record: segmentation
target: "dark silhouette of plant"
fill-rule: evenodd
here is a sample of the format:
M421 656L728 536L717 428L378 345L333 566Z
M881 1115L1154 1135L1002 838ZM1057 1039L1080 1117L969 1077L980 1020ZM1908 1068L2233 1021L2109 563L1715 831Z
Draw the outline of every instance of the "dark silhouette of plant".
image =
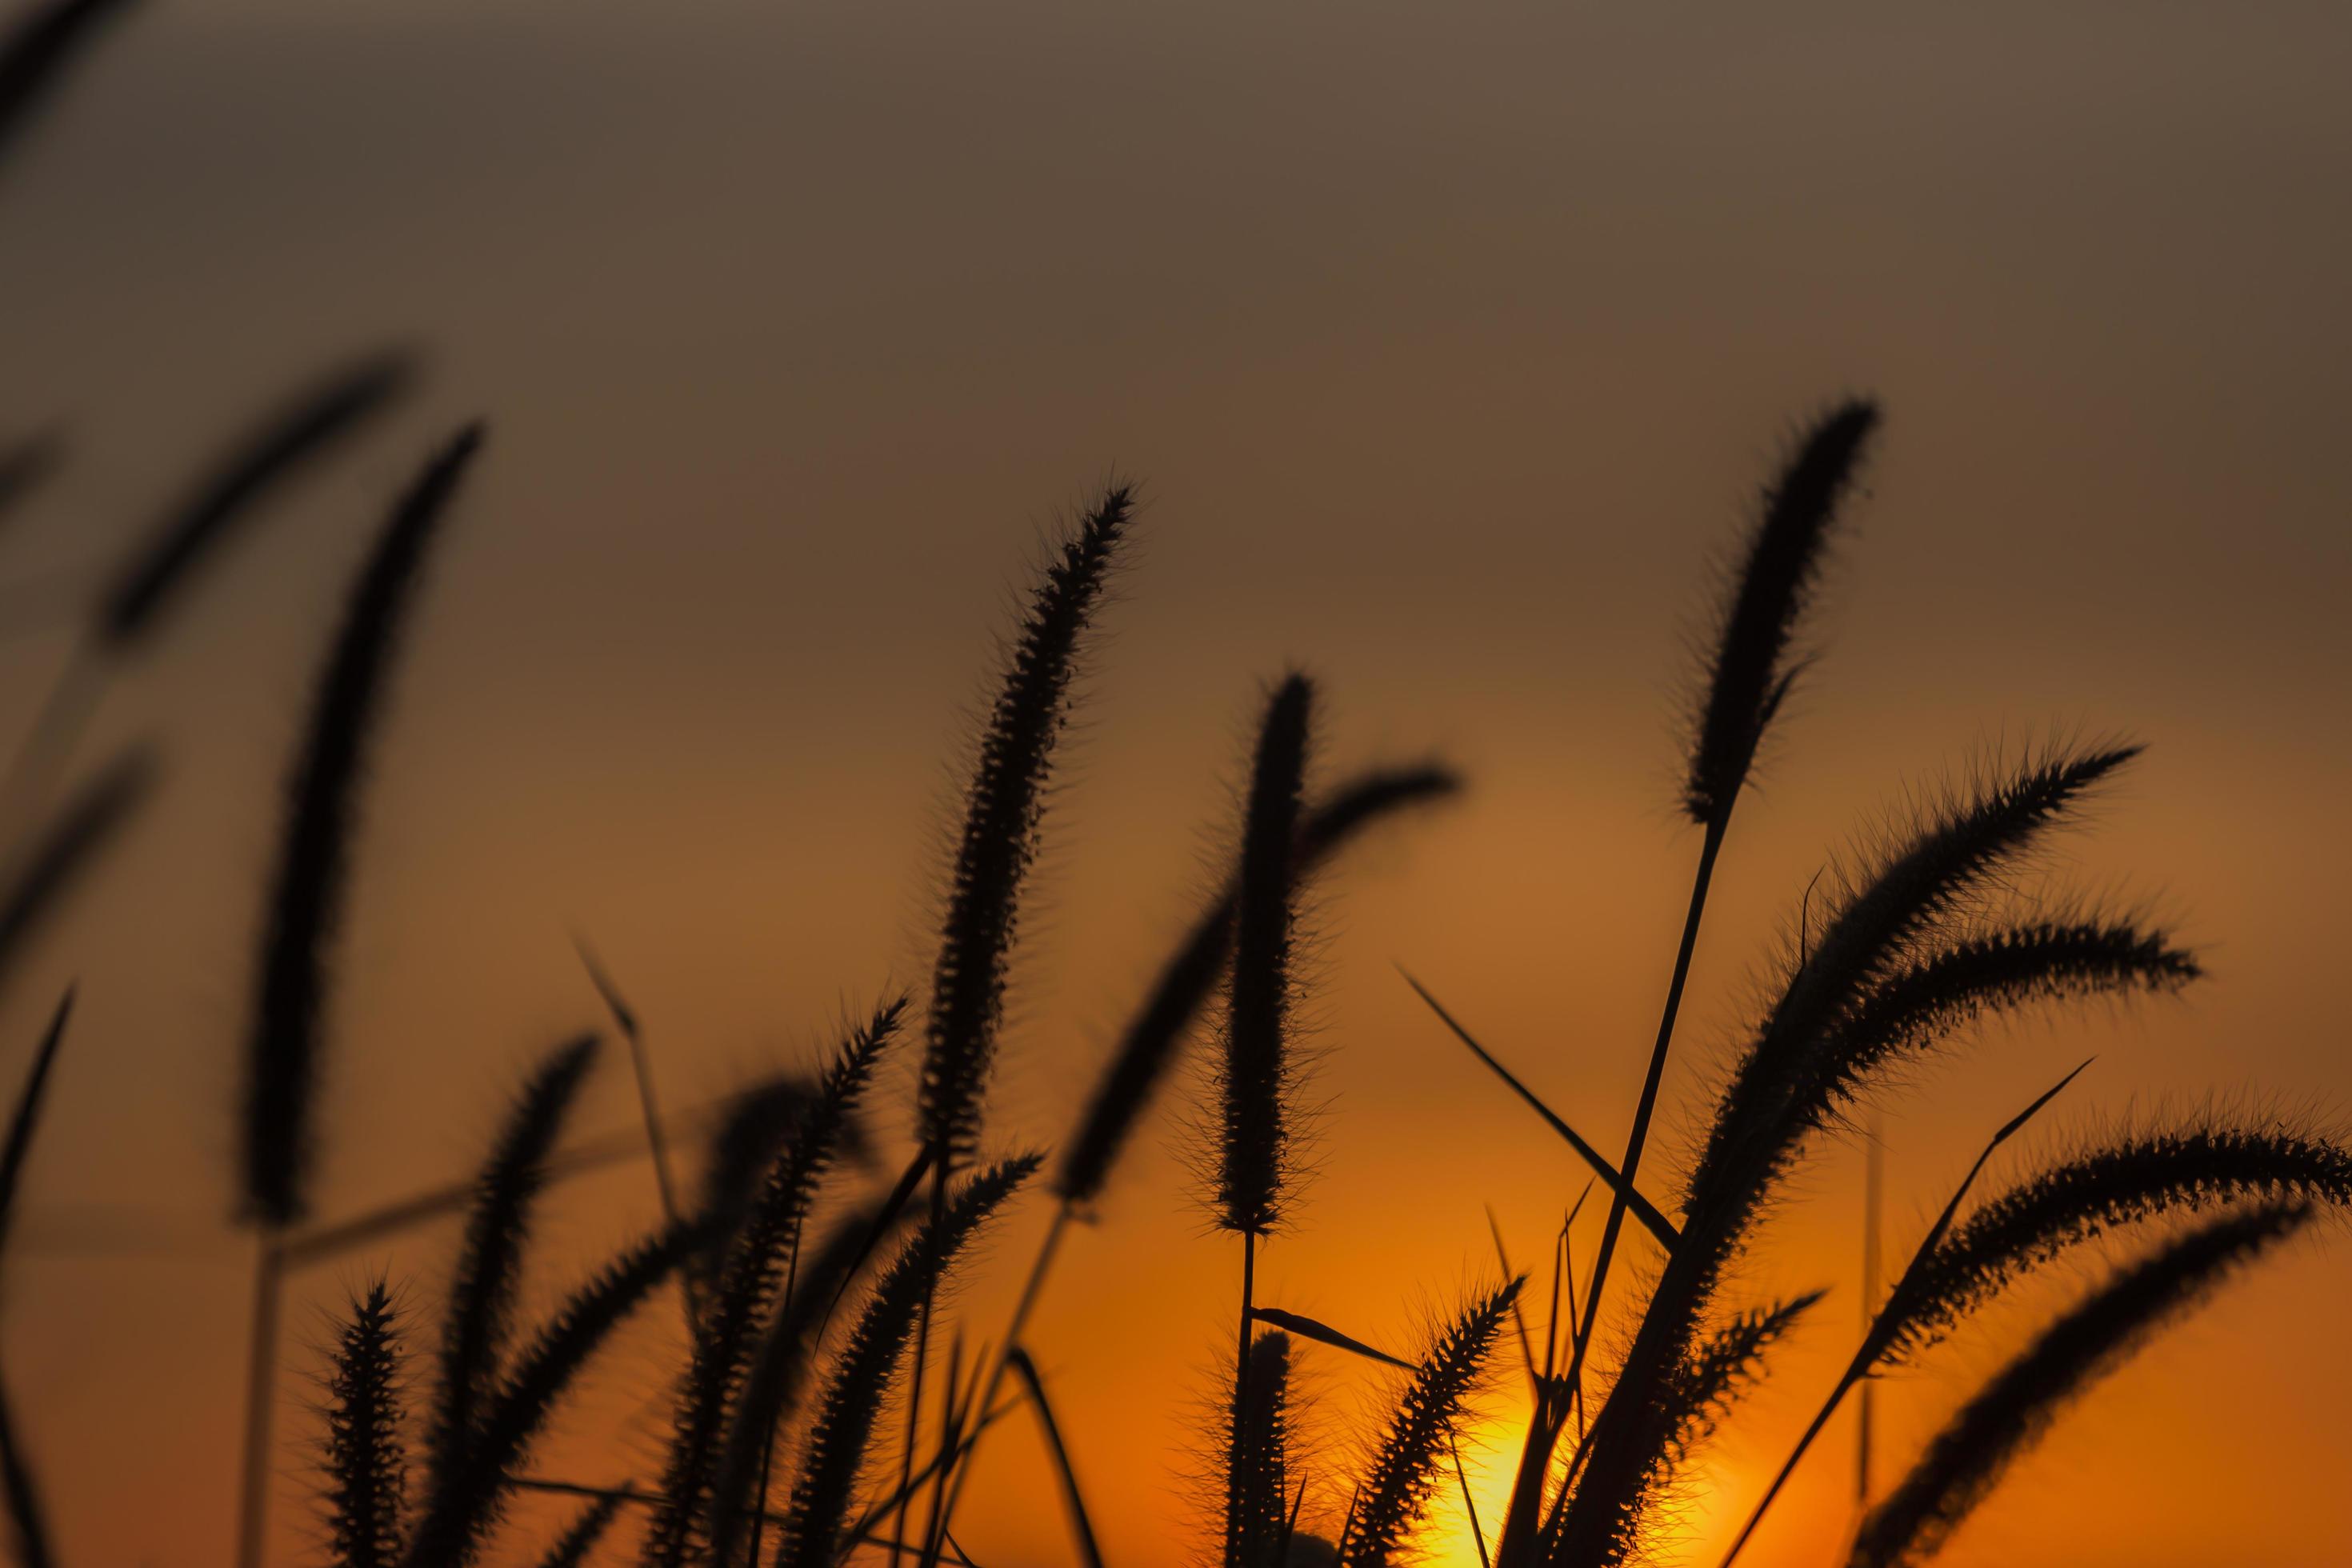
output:
M471 1461L482 1408L494 1394L511 1327L514 1297L536 1200L544 1184L547 1162L563 1121L593 1060L597 1041L589 1035L559 1048L545 1061L520 1095L478 1182L476 1199L467 1219L443 1323L436 1391L427 1438L428 1486L436 1490L450 1488Z
M1032 1154L988 1167L956 1191L939 1215L921 1227L883 1273L835 1363L794 1482L776 1557L780 1568L824 1568L832 1562L850 1517L854 1490L880 1410L890 1396L923 1303L933 1297L941 1277L973 1235L1043 1162Z
M976 1142L985 1080L993 1059L1010 955L1017 931L1021 891L1037 850L1051 760L1062 731L1085 637L1102 598L1112 563L1129 529L1134 506L1131 487L1114 484L1088 513L1046 569L1015 641L966 796L967 813L950 879L947 910L933 979L919 1103L923 1143L932 1152L935 1181L945 1181Z
M751 1506L772 1463L774 1432L793 1412L812 1373L817 1342L838 1297L903 1215L903 1204L896 1214L877 1210L855 1211L837 1225L796 1279L750 1360L708 1490L707 1531L709 1561L730 1563L748 1521L755 1524L765 1512L764 1500ZM688 1510L691 1505L674 1491L661 1503L665 1512ZM667 1538L658 1527L646 1547L648 1559L664 1549ZM756 1563L760 1550L755 1533L750 1559Z
M120 756L74 795L38 837L20 852L0 884L0 987L4 985L16 960L49 921L66 898L114 842L152 791L159 768L153 753L141 746Z
M1890 1568L1925 1561L1990 1490L2008 1464L2045 1430L2056 1411L2112 1368L2158 1326L2210 1291L2223 1277L2299 1229L2312 1215L2307 1205L2268 1205L2208 1221L2116 1274L2056 1321L1978 1393L1931 1443L1922 1458L1865 1520L1848 1559L1849 1568Z
M327 1440L330 1484L326 1495L330 1540L338 1568L394 1568L402 1551L407 1464L401 1429L404 1416L395 1317L385 1284L380 1279L353 1301L337 1349L333 1373L328 1384Z
M60 1001L43 1037L12 1117L5 1150L0 1150L0 1269L5 1269L7 1238L13 1227L19 1184L46 1101L48 1082L71 1015L75 992L69 987ZM19 1436L5 1379L0 1377L0 1479L18 1563L25 1568L48 1568L54 1558L41 1491Z
M1009 1355L1010 1363L1021 1380L1044 1432L1064 1494L1084 1568L1103 1568L1103 1561L1075 1472L1075 1468L1039 1374L1026 1350L1015 1345ZM1276 1502L1281 1496L1277 1486L1274 1494Z
M1250 1345L1248 1374L1243 1384L1236 1385L1236 1402L1226 1413L1227 1473L1233 1479L1236 1501L1234 1534L1238 1560L1245 1568L1279 1568L1287 1527L1291 1341L1282 1331L1260 1333ZM1250 1399L1245 1409L1237 1401L1240 1387L1246 1386Z
M581 1568L609 1530L626 1499L616 1494L594 1499L583 1509L572 1526L554 1542L539 1562L539 1568Z
M340 629L314 693L308 735L289 784L287 811L257 968L245 1080L240 1173L241 1208L265 1233L257 1268L249 1377L241 1564L257 1568L260 1552L284 1230L304 1215L330 952L343 915L361 777L370 738L424 560L482 434L478 424L458 432L398 500L351 590ZM117 595L106 622L119 637L135 635L240 507L194 508ZM296 420L300 437L273 444L255 470L268 474L383 395L379 377L325 402L341 412Z
M305 747L295 769L257 979L247 1085L244 1199L250 1215L267 1226L281 1229L304 1215L310 1112L317 1076L329 952L343 912L360 783L370 739L423 564L458 484L482 440L481 427L465 428L430 462L397 504L353 585L338 637L320 679Z
M412 377L408 363L400 356L379 353L306 391L234 447L162 516L142 545L121 564L89 609L76 651L50 690L0 786L0 829L13 836L37 808L96 707L110 674L152 644L179 605L250 524L272 492L326 455L395 399Z
M2248 1201L2352 1208L2352 1152L2304 1132L2200 1118L2113 1135L2062 1163L2048 1165L1979 1207L1924 1256L1887 1304L1893 1321L1885 1353L1890 1362L1916 1357L2021 1277L2122 1228L2169 1215L2192 1215Z
M1083 1210L1098 1196L1142 1115L1176 1058L1195 1019L1215 990L1232 949L1237 893L1230 888L1222 893L1171 958L1108 1062L1058 1168L1055 1190L1067 1207ZM1401 810L1449 798L1462 788L1457 774L1435 763L1409 768L1375 770L1358 776L1337 789L1304 819L1295 857L1302 875L1310 875L1364 830Z
M1225 1557L1229 1568L1238 1568L1251 1549L1247 1434L1253 1422L1250 1379L1256 1245L1281 1219L1288 1192L1292 1107L1297 1079L1291 1037L1298 865L1297 837L1307 771L1313 689L1307 679L1295 673L1278 685L1266 706L1257 738L1244 817L1235 894L1234 938L1217 1088L1220 1115L1212 1212L1218 1227L1240 1235L1243 1244L1240 1313L1227 1453Z
M934 969L918 1103L920 1142L929 1164L932 1226L942 1224L947 1184L977 1143L986 1083L994 1059L1011 953L1016 938L1022 891L1037 854L1052 760L1066 721L1086 637L1105 594L1110 571L1132 524L1133 488L1113 483L1058 549L1043 574L1015 638L965 796L966 813L949 880L947 908ZM900 1470L902 1489L911 1476L929 1350L931 1304L926 1300L919 1321ZM903 1537L903 1511L893 1520L893 1555Z
M1441 1332L1402 1394L1338 1546L1341 1568L1384 1568L1410 1548L1410 1536L1437 1493L1468 1405L1481 1385L1489 1355L1525 1281L1517 1278L1475 1300L1463 1314Z
M56 435L46 433L18 440L0 453L0 520L5 520L21 500L37 490L60 465L63 445Z
M1572 1390L1580 1390L1582 1372L1644 1149L1716 864L1736 802L1800 669L1789 663L1790 647L1811 599L1838 507L1879 420L1875 404L1859 399L1841 405L1813 426L1768 493L1724 609L1695 729L1684 805L1705 833L1678 952L1624 1154L1611 1183L1612 1196L1567 1379ZM1505 1531L1502 1552L1531 1533L1533 1494L1515 1495ZM1623 1478L1630 1486L1645 1466L1629 1455Z
M883 1055L899 1029L908 999L901 995L887 1002L844 1044L802 1121L769 1172L763 1189L733 1235L703 1321L698 1323L664 1473L662 1502L649 1539L648 1563L677 1565L687 1563L698 1520L707 1514L722 1439L741 1396L758 1344L781 1299L792 1291L788 1275L796 1258L802 1229Z
M572 1295L518 1358L480 1417L470 1462L426 1495L405 1561L409 1568L460 1568L477 1558L484 1537L518 1478L519 1468L564 1392L620 1322L680 1267L696 1241L690 1226L670 1226L621 1252Z
M1107 1062L1057 1168L1055 1191L1061 1201L1036 1253L1003 1342L1019 1344L1068 1224L1090 1211L1226 971L1233 946L1238 889L1228 882L1171 956ZM1451 798L1463 787L1458 775L1439 763L1369 770L1346 780L1307 814L1299 828L1296 855L1299 876L1310 877L1364 832L1402 811ZM928 1549L928 1560L938 1561L969 1469L956 1463L944 1479L945 1495ZM1008 1365L1000 1356L984 1383L977 1405L992 1407Z
M51 0L29 9L0 44L0 158L4 158L70 64L88 47L107 23L130 7L130 0Z

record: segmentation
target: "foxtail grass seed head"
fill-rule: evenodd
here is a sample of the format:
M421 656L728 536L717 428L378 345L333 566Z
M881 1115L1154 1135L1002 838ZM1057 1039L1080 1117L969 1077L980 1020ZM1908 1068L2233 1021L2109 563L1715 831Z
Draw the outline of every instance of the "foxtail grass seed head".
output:
M994 1058L1010 957L1016 939L1023 887L1038 851L1051 765L1069 707L1084 639L1100 604L1115 557L1129 531L1134 508L1131 487L1112 485L1059 549L1034 594L981 745L949 886L948 903L934 973L919 1099L921 1135L945 1172L976 1146L986 1084Z
M1764 500L1736 578L1718 614L1704 691L1693 730L1683 806L1694 822L1720 826L1748 776L1768 728L1784 702L1800 668L1790 657L1802 618L1812 600L1839 509L1880 418L1876 404L1857 398L1836 405L1807 432Z
M308 734L290 782L278 857L257 970L247 1067L242 1177L244 1209L271 1228L291 1225L307 1212L312 1107L318 1086L331 949L342 921L367 751L425 561L484 435L478 424L463 428L430 462L397 503L353 584L340 629L314 695Z

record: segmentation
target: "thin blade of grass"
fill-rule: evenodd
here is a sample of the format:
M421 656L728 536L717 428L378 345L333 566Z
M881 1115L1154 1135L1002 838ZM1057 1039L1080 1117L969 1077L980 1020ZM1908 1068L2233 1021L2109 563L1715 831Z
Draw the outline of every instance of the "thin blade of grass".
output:
M0 1263L5 1263L7 1243L13 1228L19 1184L44 1104L47 1083L56 1061L74 1005L76 989L68 985L44 1033L12 1118L5 1152L0 1153Z
M1487 1051L1412 974L1399 966L1399 974L1461 1042L1558 1133L1629 1208L1669 1254L1679 1239L1676 1229L1654 1205L1627 1184L1613 1165Z
M1417 1364L1391 1355L1313 1319L1270 1307L1255 1306L1252 1310L1253 1321L1279 1328L1303 1338L1410 1373L1421 1370Z
M1863 1343L1761 1498L1723 1559L1723 1568L1731 1567L1809 1448L1857 1382L1865 1376L1885 1351L1896 1325L1895 1310L1906 1282L1915 1275L1950 1226L1962 1201L1995 1152L2070 1085L2096 1058L2087 1058L1995 1131L1956 1188L1918 1247L1886 1303L1878 1310Z
M0 1485L5 1485L7 1508L15 1541L16 1559L21 1568L51 1568L55 1561L47 1515L40 1489L17 1432L5 1381L0 1381Z
M1091 1521L1063 1436L1034 1363L1024 1347L1014 1346L1008 1354L1009 1365L1024 1385L1047 1442L1081 1556L1088 1568L1102 1568L1102 1559Z

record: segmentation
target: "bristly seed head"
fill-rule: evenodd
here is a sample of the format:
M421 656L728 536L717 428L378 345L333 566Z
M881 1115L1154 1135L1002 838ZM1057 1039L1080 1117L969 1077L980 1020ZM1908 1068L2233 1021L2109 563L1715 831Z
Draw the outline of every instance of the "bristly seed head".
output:
M1819 580L1830 530L1880 416L1874 402L1856 398L1839 405L1811 426L1765 499L1728 601L1721 609L1703 701L1696 720L1683 805L1692 821L1719 828L1750 772L1764 735L1800 668L1790 662L1791 644Z
M951 874L947 913L936 963L919 1103L922 1139L946 1175L949 1166L970 1154L977 1142L982 1094L993 1061L1011 952L1016 938L1021 891L1038 848L1051 758L1064 725L1081 643L1101 598L1116 551L1127 535L1134 508L1131 486L1112 486L1060 549L1035 591L992 712L967 796L967 811Z
M1280 1218L1286 1181L1289 1098L1295 1087L1291 1046L1298 829L1309 742L1313 689L1306 677L1293 673L1277 688L1268 703L1257 742L1245 812L1237 884L1234 949L1228 994L1215 1209L1222 1227L1254 1235L1265 1235Z

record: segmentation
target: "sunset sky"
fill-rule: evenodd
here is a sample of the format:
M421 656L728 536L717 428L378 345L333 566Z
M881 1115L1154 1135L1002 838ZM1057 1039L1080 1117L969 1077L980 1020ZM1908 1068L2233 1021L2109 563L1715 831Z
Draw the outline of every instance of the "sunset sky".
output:
M815 1060L846 1013L926 973L959 773L1017 599L1049 537L1107 475L1140 481L1141 547L1119 582L1049 828L989 1144L1049 1146L1225 853L1249 727L1267 682L1297 664L1322 681L1328 770L1437 752L1474 784L1354 858L1326 887L1313 1010L1317 1162L1296 1230L1265 1248L1259 1296L1402 1349L1492 1272L1486 1205L1524 1266L1587 1179L1565 1148L1443 1033L1393 967L1422 978L1565 1116L1622 1148L1698 848L1676 814L1677 725L1714 571L1787 437L1831 397L1874 392L1889 411L1818 631L1823 655L1741 805L1700 947L1645 1186L1662 1198L1814 871L1971 764L2056 736L2131 736L2150 751L2048 869L2069 883L2155 912L2208 960L2211 978L2179 1000L1996 1029L1885 1103L1889 1247L1905 1257L1986 1134L2086 1055L2024 1157L2134 1114L2214 1103L2352 1128L2352 1038L2344 1005L2352 866L2352 13L2340 5L1275 4L152 0L77 76L36 140L0 174L0 437L56 428L68 467L0 540L0 583L79 595L192 471L291 387L385 343L426 357L421 394L289 495L145 661L108 694L80 766L135 735L163 743L169 786L0 1000L0 1082L29 1062L40 1020L77 976L82 1007L53 1089L10 1265L2 1335L67 1559L212 1568L230 1559L251 1237L229 1225L236 1065L278 787L341 582L412 465L458 419L491 422L420 613L371 791L337 1005L320 1205L325 1218L462 1178L530 1062L597 1022L575 931L645 1016L671 1104L708 1101L756 1071ZM2339 1223L2223 1293L2068 1416L1954 1543L1957 1565L2301 1568L2352 1562L2352 1248ZM1210 1231L1190 1171L1196 1082L1179 1082L1109 1197L1069 1246L1031 1339L1116 1568L1178 1568L1202 1541L1191 1467L1230 1349L1234 1244ZM1694 1482L1674 1560L1711 1566L1858 1333L1862 1154L1824 1149L1740 1285L1832 1294ZM647 1481L674 1303L646 1312L541 1459L570 1479ZM986 1449L957 1534L985 1568L1075 1561L1025 1417ZM1881 1476L2086 1276L2064 1272L1882 1390ZM551 1207L534 1302L659 1216L643 1166L567 1189ZM1850 1419L1835 1427L1744 1563L1795 1568L1833 1560L1853 1465ZM428 1312L450 1229L298 1278L292 1364L318 1366L331 1314L376 1268ZM278 1563L310 1561L315 1388L291 1378L279 1423ZM1345 1506L1343 1479L1384 1385L1315 1356L1328 1482L1307 1511ZM26 723L68 647L62 617L12 622L0 665L0 716ZM999 1235L959 1299L975 1335L999 1332L1043 1198ZM1489 1528L1517 1440L1513 1381L1491 1402L1496 1447L1479 1471ZM599 1069L581 1125L628 1127L637 1103L618 1056Z

